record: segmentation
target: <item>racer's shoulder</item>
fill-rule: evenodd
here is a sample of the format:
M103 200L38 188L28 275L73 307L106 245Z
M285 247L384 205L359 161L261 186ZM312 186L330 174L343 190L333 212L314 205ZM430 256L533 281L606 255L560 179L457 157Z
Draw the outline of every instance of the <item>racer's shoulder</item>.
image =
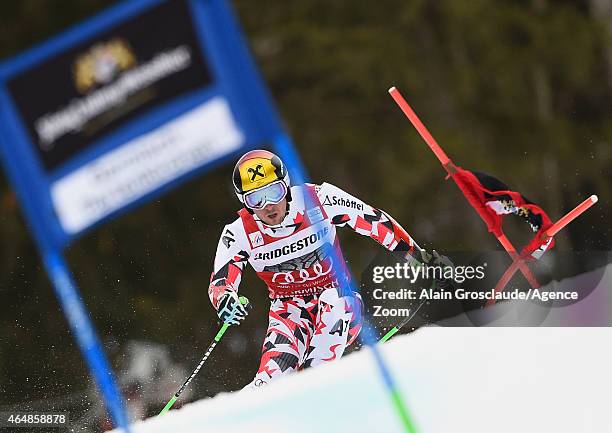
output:
M326 182L324 182L318 185L315 185L315 190L319 197L323 197L331 195L344 195L348 194L347 192L333 184Z
M310 183L305 183L301 185L293 186L291 188L292 194L293 194L299 191L305 194L308 190L312 191L322 200L326 196L332 194L345 193L341 189L332 184L325 182L320 184Z
M246 238L246 233L243 222L239 216L233 221L225 225L222 230L221 236L228 234L232 236L237 239L240 238Z

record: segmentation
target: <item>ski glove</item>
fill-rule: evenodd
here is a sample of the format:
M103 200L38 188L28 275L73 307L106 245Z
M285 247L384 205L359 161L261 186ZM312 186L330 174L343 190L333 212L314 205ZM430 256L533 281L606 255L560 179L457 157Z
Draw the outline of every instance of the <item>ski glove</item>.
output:
M248 314L248 308L250 304L242 305L236 292L232 290L228 290L223 294L219 300L217 311L218 316L224 323L234 325L239 325L241 321L245 319Z
M427 265L432 266L438 266L444 269L449 267L454 269L454 265L452 262L447 256L441 255L435 250L433 250L431 255L423 250L421 254L424 261ZM453 290L458 286L454 279L450 278L434 278L436 290L440 290L449 291Z

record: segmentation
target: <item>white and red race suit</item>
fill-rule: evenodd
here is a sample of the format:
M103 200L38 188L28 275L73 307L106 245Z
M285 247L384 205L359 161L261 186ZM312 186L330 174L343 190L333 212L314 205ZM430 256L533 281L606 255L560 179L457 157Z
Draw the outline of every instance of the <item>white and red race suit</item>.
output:
M219 297L227 290L237 291L247 261L267 286L271 303L268 328L263 347L261 363L252 385L257 386L288 372L340 358L346 347L354 341L361 327L361 301L345 291L349 275L336 233L336 227L348 226L358 233L372 238L390 251L401 251L411 256L421 249L401 226L390 216L383 211L372 207L331 184L325 183L319 185L308 184L291 187L287 214L282 223L276 226L268 226L244 208L238 212L239 218L224 228L219 242L208 292L213 306L217 309Z

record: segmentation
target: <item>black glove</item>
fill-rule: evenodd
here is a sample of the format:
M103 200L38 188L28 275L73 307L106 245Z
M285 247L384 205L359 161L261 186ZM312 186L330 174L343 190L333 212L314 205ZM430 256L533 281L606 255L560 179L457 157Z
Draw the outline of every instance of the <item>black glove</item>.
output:
M251 303L242 304L236 292L232 290L229 290L221 296L218 304L217 313L220 319L225 323L233 325L239 325L246 317Z
M443 268L441 278L434 278L435 288L437 290L452 291L457 288L457 284L454 278L444 278L445 273L454 276L454 272L444 272L449 268L454 269L454 264L447 256L441 255L435 250L430 254L423 250L421 253L424 263L429 266L435 266Z

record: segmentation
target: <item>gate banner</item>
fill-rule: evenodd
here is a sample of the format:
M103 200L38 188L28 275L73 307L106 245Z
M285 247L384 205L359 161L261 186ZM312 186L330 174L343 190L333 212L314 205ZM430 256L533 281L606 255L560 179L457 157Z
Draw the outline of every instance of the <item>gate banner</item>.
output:
M0 65L0 144L5 165L37 237L55 247L62 248L89 228L139 203L146 201L217 162L232 157L240 150L271 142L281 129L263 84L257 75L226 4L216 0L146 0L123 3Z

